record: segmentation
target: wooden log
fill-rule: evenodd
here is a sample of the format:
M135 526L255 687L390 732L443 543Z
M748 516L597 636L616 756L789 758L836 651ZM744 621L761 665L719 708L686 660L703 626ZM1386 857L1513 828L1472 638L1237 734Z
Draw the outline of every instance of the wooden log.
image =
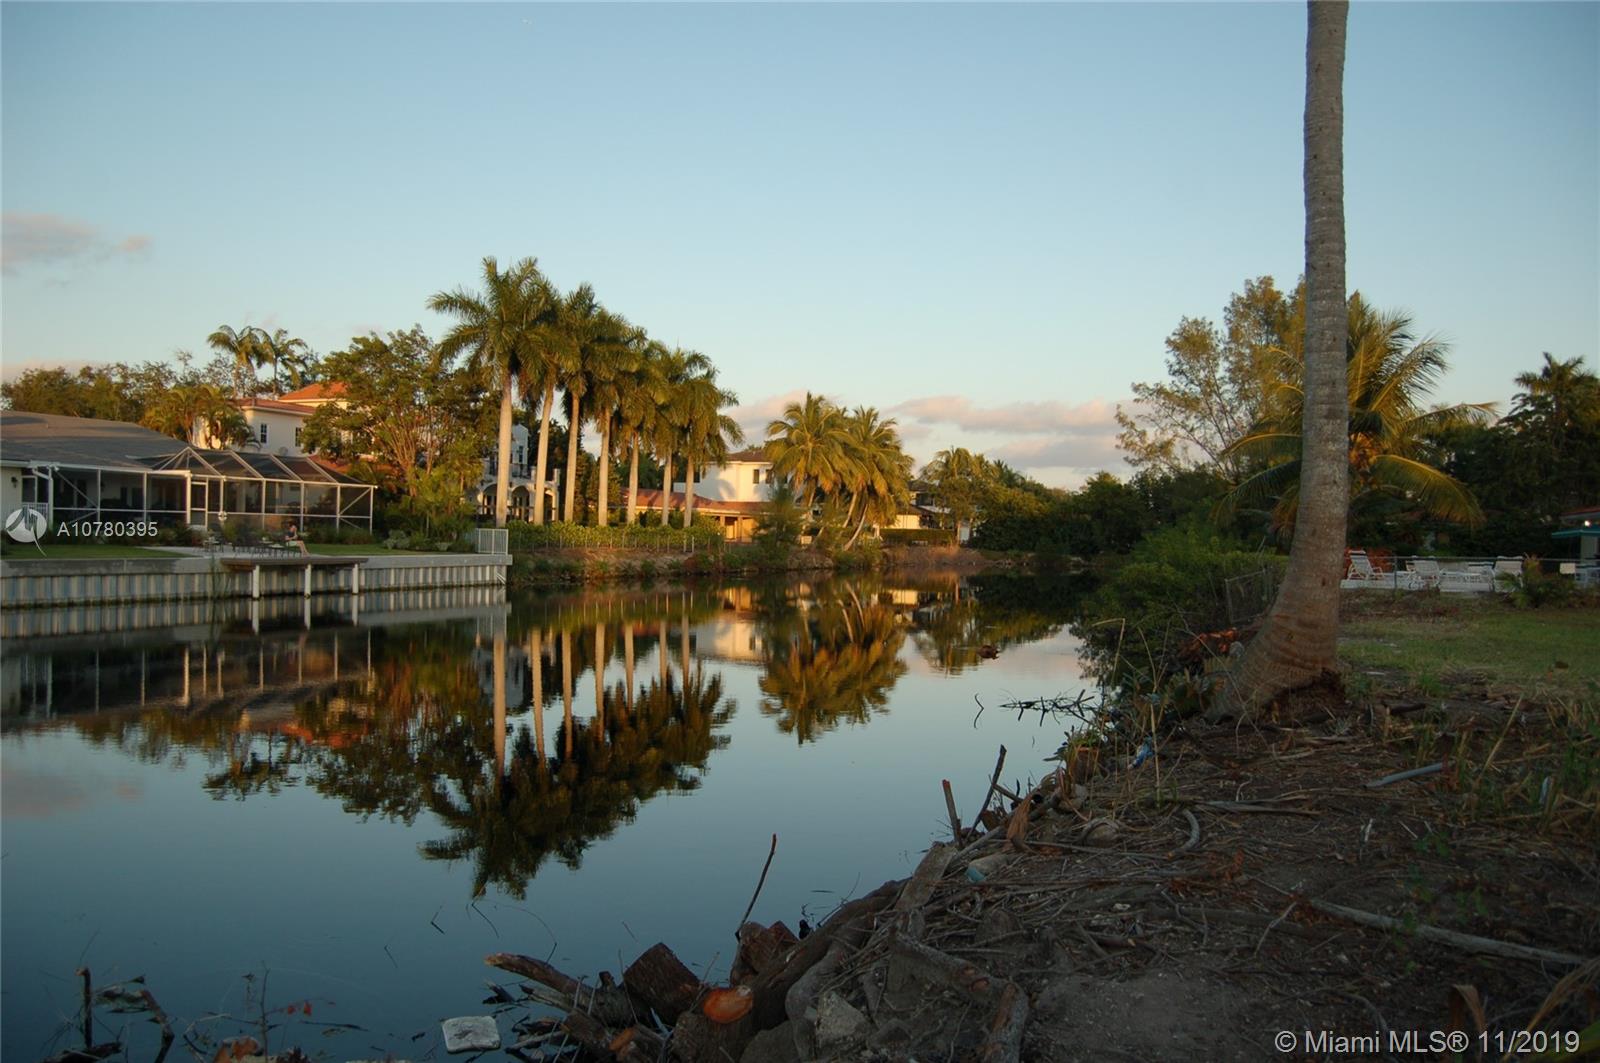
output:
M638 957L625 971L623 977L624 988L651 1008L666 1027L670 1028L684 1012L691 1008L704 987L699 978L663 943L657 943Z
M962 826L958 814L950 781L946 779L941 781L952 832L952 843L959 845L962 838Z
M753 922L742 925L738 934L739 946L731 972L731 982L735 985L748 985L756 976L773 965L785 953L800 941L785 924L780 921L767 928Z
M655 1061L660 1058L666 1045L665 1039L658 1033L644 1026L634 1025L622 1031L613 1037L608 1046L610 1052L619 1060Z
M703 1063L709 1061L739 1060L745 1047L758 1031L753 1011L733 1023L719 1025L697 1011L683 1015L674 1028L670 1044L672 1057L685 1063Z
M988 1028L988 1037L979 1057L988 1063L1015 1063L1021 1059L1021 1046L1029 1016L1028 996L1015 983L1007 981L1004 985Z

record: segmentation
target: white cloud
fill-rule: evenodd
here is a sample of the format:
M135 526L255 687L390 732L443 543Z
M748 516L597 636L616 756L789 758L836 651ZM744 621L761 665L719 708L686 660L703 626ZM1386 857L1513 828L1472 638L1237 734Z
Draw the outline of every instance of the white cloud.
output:
M1051 434L1070 429L1099 429L1114 425L1115 405L1099 399L1073 405L1057 401L1023 401L981 408L962 396L944 395L908 400L890 408L890 412L928 424L951 424L966 431L1006 434Z
M0 218L0 270L10 275L25 267L93 265L116 257L137 257L148 251L153 240L146 234L133 234L118 240L103 233L94 226L55 214L45 213L5 212Z

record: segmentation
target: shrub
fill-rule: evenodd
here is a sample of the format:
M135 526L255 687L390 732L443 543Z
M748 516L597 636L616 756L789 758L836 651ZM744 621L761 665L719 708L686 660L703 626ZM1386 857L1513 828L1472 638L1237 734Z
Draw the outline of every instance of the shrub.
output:
M508 525L508 540L511 551L522 551L555 548L610 549L634 548L683 549L687 545L694 549L719 548L723 541L720 529L710 519L703 525L699 521L687 531L680 528L665 528L660 526L624 525L601 527L557 522L539 526L521 521Z
M923 544L950 545L953 537L951 530L930 528L887 528L882 530L881 537L884 545L919 545Z
M1129 561L1116 570L1086 604L1080 635L1087 641L1105 680L1120 685L1155 683L1178 668L1180 653L1198 634L1220 631L1254 618L1237 612L1230 618L1229 580L1258 574L1274 586L1285 564L1282 557L1255 551L1242 543L1195 524L1158 530L1136 545Z

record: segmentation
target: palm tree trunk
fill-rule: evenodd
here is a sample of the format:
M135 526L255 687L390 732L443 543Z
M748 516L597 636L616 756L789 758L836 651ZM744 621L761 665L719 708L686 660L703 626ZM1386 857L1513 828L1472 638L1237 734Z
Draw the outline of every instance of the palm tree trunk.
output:
M601 435L597 498L597 525L601 527L608 526L608 506L610 462L610 442L611 414L607 413L601 423Z
M695 465L694 461L686 456L686 469L685 500L683 526L686 530L691 526L693 519L695 494L694 489L694 475Z
M1304 128L1306 287L1305 394L1299 508L1287 571L1276 599L1261 628L1230 673L1216 717L1232 711L1246 717L1277 696L1335 673L1339 598L1349 494L1346 262L1342 159L1342 88L1348 3L1343 0L1309 0L1308 11L1307 80Z
M670 526L670 505L672 466L672 455L670 451L665 456L663 471L663 481L661 505L662 511L662 524L664 528Z
M843 549L848 550L853 546L857 539L861 534L867 521L868 513L866 506L864 504L861 517L854 532L846 543Z
M553 382L547 384L541 412L541 420L537 452L533 507L533 523L538 526L544 524L544 508L550 421L554 398L555 386Z
M570 407L566 482L564 486L565 506L563 519L569 523L574 522L579 446L579 421L581 400L579 395L569 392L569 401Z
M510 374L506 372L503 382L499 427L496 482L495 523L498 528L506 527L508 514L513 405L513 384Z
M669 678L669 665L668 622L664 613L658 624L658 637L657 650L659 679L664 688Z
M629 489L627 513L627 523L631 525L637 522L638 512L638 484L639 440L638 435L635 431L630 442L630 458Z

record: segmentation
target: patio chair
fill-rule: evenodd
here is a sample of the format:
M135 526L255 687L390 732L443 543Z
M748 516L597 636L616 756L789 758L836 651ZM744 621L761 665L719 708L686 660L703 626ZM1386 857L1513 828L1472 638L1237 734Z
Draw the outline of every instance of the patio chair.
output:
M1438 586L1441 592L1458 593L1484 593L1494 590L1494 580L1492 566L1480 563L1468 563L1463 567L1442 569Z
M1430 558L1419 558L1408 563L1408 569L1417 584L1423 588L1434 588L1439 586L1443 572L1437 560Z

